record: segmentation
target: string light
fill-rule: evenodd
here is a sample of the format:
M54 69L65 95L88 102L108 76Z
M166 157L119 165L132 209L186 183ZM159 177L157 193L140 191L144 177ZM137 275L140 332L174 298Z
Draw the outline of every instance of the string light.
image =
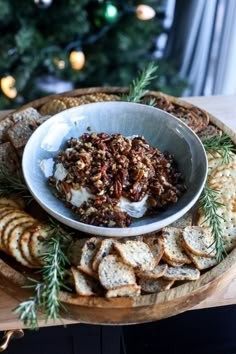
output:
M54 58L54 62L57 67L57 68L61 70L65 68L65 61L58 58Z
M8 97L8 98L13 99L17 96L17 91L15 87L14 88L15 80L13 77L9 75L10 76L3 77L0 82L2 92Z
M155 17L156 13L154 9L147 5L141 4L136 7L136 15L139 20L143 20L144 21L149 20Z
M85 63L85 57L84 53L80 50L74 50L70 53L69 58L69 60L72 68L79 71L80 70L84 67Z

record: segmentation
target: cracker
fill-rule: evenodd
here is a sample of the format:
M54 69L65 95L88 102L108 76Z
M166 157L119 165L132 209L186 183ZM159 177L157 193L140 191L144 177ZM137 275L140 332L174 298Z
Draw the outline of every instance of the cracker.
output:
M96 271L98 270L98 267L102 259L110 253L113 248L114 243L114 239L108 238L106 239L105 239L101 242L100 247L95 256L93 261L92 266L93 270Z
M187 249L186 250L190 258L198 270L204 270L212 267L219 263L216 258L209 258L205 257L197 256L193 254Z
M188 212L171 224L168 226L170 227L183 228L188 226L192 226L193 222L193 212L192 210Z
M148 237L144 237L143 242L145 242L148 246L153 254L155 266L158 265L163 255L164 251L164 240L162 236L152 236Z
M173 261L169 259L163 255L162 258L162 260L168 264L169 265L173 267L180 267L184 265L184 263L178 263Z
M120 254L124 262L129 265L135 268L143 271L148 270L152 270L155 266L155 260L153 255L150 249L147 244L141 241L127 241L127 242L123 244L123 243L114 242L114 246L115 248Z
M37 225L33 225L33 227L30 227L25 230L22 234L19 241L20 245L20 248L22 255L27 262L28 260L28 262L36 267L40 267L40 263L31 255L29 246L30 242L30 239L32 235L32 233L36 231L38 226Z
M21 251L20 244L20 239L22 235L28 227L32 227L35 223L36 222L31 220L27 222L24 222L18 225L11 231L9 239L8 246L9 254L13 257L20 263L25 266L31 268L35 268L34 264L29 262L24 257Z
M195 280L199 279L200 275L200 271L197 269L193 268L193 267L188 265L184 265L184 266L176 268L174 267L169 267L163 276L164 279L169 280L175 280L173 281L180 280Z
M111 289L107 291L105 296L108 298L117 297L132 297L139 296L141 293L141 286L139 286L135 284L136 285L126 285L115 289Z
M11 207L17 209L24 209L24 201L23 199L19 197L19 198L2 197L0 197L0 205L3 205Z
M46 253L48 252L48 246L45 241L50 237L50 233L49 228L47 225L39 225L35 231L33 231L32 236L31 234L29 245L30 253L35 260L42 265L45 263L42 256Z
M136 274L139 278L156 279L162 277L164 275L168 268L168 265L166 264L160 264L162 265L158 265L152 270L148 271L136 272Z
M101 291L101 287L98 281L92 277L86 274L80 270L74 267L71 268L71 269L74 281L75 289L77 294L81 296L93 296L97 295L102 292Z
M0 165L5 168L11 173L15 171L19 168L20 164L18 157L15 150L13 146L10 142L6 142L2 144L0 144Z
M6 135L8 134L6 134L9 128L14 124L11 118L9 117L7 117L1 120L0 121L0 142L6 140Z
M174 280L167 280L162 278L154 279L149 279L141 278L138 283L141 287L141 290L146 293L158 293L164 291L169 290L174 283Z
M98 270L99 279L104 288L108 289L112 289L120 287L126 285L132 285L136 284L136 280L134 271L132 267L124 263L121 257L114 255L108 255L102 259L99 265Z
M80 269L85 273L96 278L97 278L97 274L94 271L92 267L93 261L96 254L100 246L101 242L101 238L96 237L92 237L87 240L84 245L82 249L82 252L79 266L77 267Z
M10 128L8 130L7 134L10 141L15 148L15 149L19 149L23 148L34 131L37 127L37 123L36 123L35 119L29 117L25 119L20 121Z
M44 116L47 115L53 115L67 109L66 105L61 99L55 98L56 99L51 99L47 102L40 108L39 113Z
M219 207L217 209L217 214L222 217L221 222L221 227L223 235L223 241L225 248L226 251L229 251L233 249L236 245L236 213L235 211L233 202L231 203L228 201L225 206ZM208 221L205 221L205 215L201 214L198 220L198 224L200 225L209 226Z
M169 227L167 227L162 229L162 234L164 238L165 242L164 243L164 256L172 261L176 262L177 263L183 263L187 264L191 263L191 261L185 251L182 245L182 241L183 229L179 228Z
M216 251L214 241L214 237L211 232L210 228L206 227L196 226L192 226L190 227L186 227L183 231L183 240L184 248L186 248L190 250L193 254L204 257L214 258L216 254Z
M24 120L30 118L36 120L41 117L40 116L39 112L36 109L32 107L29 107L25 109L18 112L12 114L12 120L16 123L22 120Z
M88 239L89 238L84 238L80 239L77 239L71 243L71 244L68 249L67 254L69 262L73 265L76 266L80 264L81 257L82 253L82 249L85 243Z
M205 129L201 131L197 134L201 141L203 142L210 139L214 137L221 137L222 135L222 131L215 126L209 124Z
M20 223L26 221L28 221L29 215L28 215L22 211L18 210L12 210L11 212L3 217L0 222L1 227L0 225L1 240L2 242L1 246L4 251L8 253L8 242L11 230ZM34 218L29 217L32 219Z

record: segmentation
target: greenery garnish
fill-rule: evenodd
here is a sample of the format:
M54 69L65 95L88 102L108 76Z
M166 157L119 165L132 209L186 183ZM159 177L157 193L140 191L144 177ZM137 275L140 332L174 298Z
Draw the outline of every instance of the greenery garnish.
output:
M227 255L225 248L225 244L223 240L223 235L222 222L225 219L216 211L220 207L224 207L225 205L219 201L219 195L220 191L212 188L206 183L202 193L199 199L199 209L204 211L205 218L203 222L204 223L208 222L213 234L216 252L216 257L219 262ZM221 158L222 156L222 163L229 163L231 158L233 157L233 154L236 150L230 138L227 134L223 133L220 137L217 136L204 140L203 143L205 150L214 157L214 153L218 153Z
M219 202L218 197L219 191L211 188L206 184L199 199L199 209L204 211L205 218L203 223L208 223L210 228L211 228L214 239L216 254L217 261L221 261L226 253L223 240L223 236L222 221L224 219L217 211L218 208L224 206L224 203Z
M19 173L11 174L5 167L1 166L0 169L0 196L22 196L29 204L33 199L33 198L28 189L23 179L23 178Z
M66 256L66 251L71 239L70 234L66 233L61 227L61 225L51 218L49 220L49 226L50 238L45 241L49 252L44 253L41 257L44 263L39 272L42 276L41 281L37 281L34 279L28 278L32 284L25 287L34 289L35 295L29 298L29 300L23 302L13 311L19 314L19 319L23 321L25 325L32 329L37 329L38 327L37 311L42 311L45 315L45 321L60 319L60 310L65 308L63 304L60 301L58 296L61 289L71 290L64 284L65 275L68 273L67 268L69 262Z
M133 80L130 86L129 92L128 94L123 96L122 100L129 102L139 103L144 96L149 92L146 88L150 83L151 81L157 77L156 72L158 68L154 63L150 63L145 70L142 71L139 78ZM145 103L150 105L154 105L155 101L155 100L152 99Z
M233 144L230 138L227 134L223 133L222 136L218 137L218 136L205 140L203 143L204 146L206 151L214 157L214 153L218 153L222 158L223 159L222 163L229 163L232 156L232 153L236 153L236 149Z

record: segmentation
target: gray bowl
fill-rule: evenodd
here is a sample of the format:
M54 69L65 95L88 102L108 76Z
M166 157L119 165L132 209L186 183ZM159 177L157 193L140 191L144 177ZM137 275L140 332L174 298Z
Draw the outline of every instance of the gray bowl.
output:
M178 119L163 111L146 105L122 102L103 102L101 103L94 103L72 108L57 114L41 125L32 135L25 148L22 161L25 180L31 193L38 203L51 215L63 223L77 230L97 235L119 237L132 236L147 233L158 230L172 223L186 213L195 203L199 197L205 183L207 174L207 160L204 148L201 142L194 132ZM77 138L87 131L89 125L94 132L105 132L109 134L120 133L125 136L142 135L152 145L156 147L161 151L167 151L174 155L180 171L184 176L187 189L177 203L171 206L165 211L154 216L148 216L135 220L128 228L110 228L94 226L79 222L75 214L53 195L51 190L47 183L47 178L52 175L53 167L53 161L59 150L63 149L66 141L71 137Z

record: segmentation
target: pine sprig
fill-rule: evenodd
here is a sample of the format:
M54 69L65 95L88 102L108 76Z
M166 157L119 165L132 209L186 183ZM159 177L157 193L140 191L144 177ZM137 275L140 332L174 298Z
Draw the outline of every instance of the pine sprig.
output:
M213 156L214 156L214 153L218 153L222 158L223 159L222 163L229 163L232 156L232 153L236 153L236 149L233 144L231 139L230 138L227 134L223 133L222 136L218 137L218 136L207 139L203 142L204 147L207 152Z
M29 204L33 199L33 198L28 189L23 179L23 177L21 177L19 173L11 174L9 172L5 167L1 166L0 169L0 196L22 196Z
M139 103L144 96L148 93L147 87L150 83L153 80L157 77L156 72L158 67L153 63L150 63L145 70L142 71L139 78L133 80L130 86L129 92L128 94L123 96L122 100L129 102ZM153 101L152 104L153 106Z
M71 240L71 235L64 231L59 223L50 218L49 223L48 232L50 232L51 237L45 241L47 246L48 251L42 255L43 265L39 272L41 275L42 280L38 282L34 279L29 278L32 284L28 285L27 288L33 288L36 294L28 300L21 303L14 311L14 312L19 314L19 319L23 321L23 323L31 329L37 329L38 325L38 317L37 312L39 311L45 314L45 319L47 323L50 320L55 320L60 319L60 310L65 308L59 299L59 293L61 289L71 290L65 286L64 281L69 263L68 259L67 259L65 250L68 246Z
M224 258L224 255L227 255L224 244L223 237L222 221L225 219L218 213L217 209L225 205L219 201L219 195L220 191L214 189L209 187L206 182L206 184L199 199L199 209L204 211L205 218L203 223L208 223L210 228L211 228L214 239L214 241L216 252L216 257L219 262Z

